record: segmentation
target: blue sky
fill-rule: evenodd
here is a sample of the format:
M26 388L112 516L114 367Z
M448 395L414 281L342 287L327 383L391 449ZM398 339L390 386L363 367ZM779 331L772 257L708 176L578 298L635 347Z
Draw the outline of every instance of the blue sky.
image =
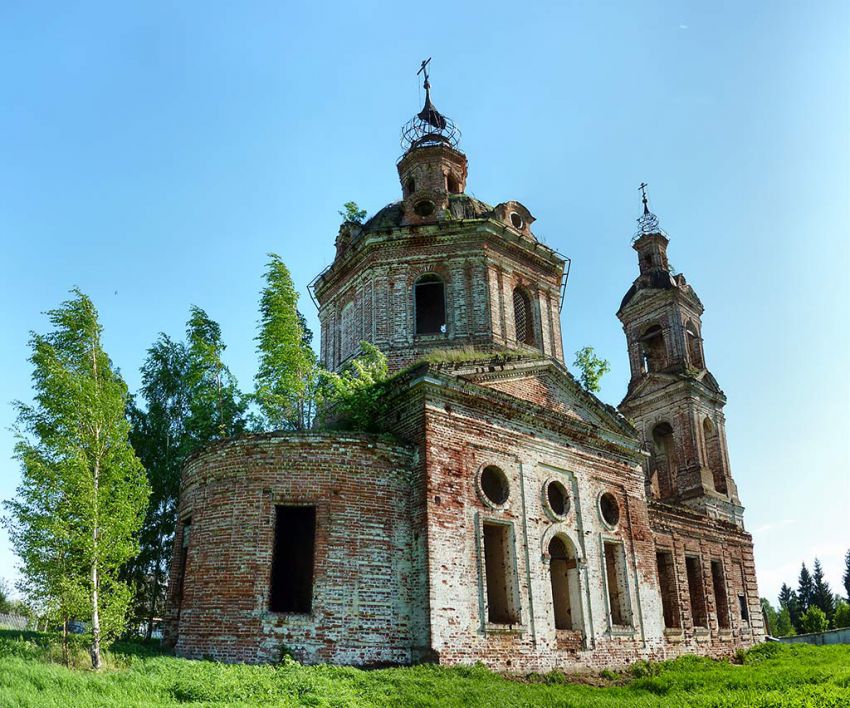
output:
M566 352L590 344L613 363L600 397L613 404L621 400L629 376L624 337L614 314L638 267L629 243L640 208L637 184L648 181L652 207L671 238L670 261L685 274L706 306L703 330L707 363L728 395L727 430L733 471L753 534L761 593L774 599L782 580L795 584L800 562L820 556L834 589L839 590L843 551L850 545L850 286L850 6L845 2L606 2L456 3L440 5L364 1L354 4L259 2L34 3L9 1L0 6L0 197L0 333L0 498L13 496L20 472L12 459L12 400L30 398L27 332L47 327L42 312L59 304L74 285L91 295L100 311L108 351L134 390L146 349L161 331L180 336L191 303L204 307L223 326L228 363L246 390L252 383L258 290L267 251L281 253L302 293L301 310L317 325L305 285L331 261L341 205L353 199L371 213L400 196L395 170L400 126L420 107L418 62L431 55L434 103L460 125L470 165L468 191L491 203L517 198L535 213L537 236L574 260L562 318ZM13 578L14 557L0 531L0 577Z

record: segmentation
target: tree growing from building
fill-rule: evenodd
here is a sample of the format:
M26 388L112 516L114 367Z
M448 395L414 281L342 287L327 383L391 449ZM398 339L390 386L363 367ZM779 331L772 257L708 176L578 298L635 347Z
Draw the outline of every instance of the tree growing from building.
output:
M257 338L257 350L259 357L259 369L255 379L255 392L253 398L259 406L266 426L275 429L302 431L310 428L314 416L318 375L317 358L311 347L312 334L297 307L298 297L288 269L277 254L271 253L264 277L265 283L261 293L259 331Z
M601 387L600 382L602 376L610 370L610 364L608 360L598 357L592 346L586 346L576 352L573 364L579 372L579 380L582 386L587 390L594 393L598 393Z
M345 223L361 224L368 212L364 209L360 209L358 204L352 200L343 204L343 210L339 211L339 215L343 217Z
M382 408L383 395L388 377L388 364L386 356L374 345L363 340L360 344L361 354L354 358L341 373L323 372L320 387L320 396L319 401L323 414L324 421L336 427L371 432L379 432L378 422Z
M22 590L58 611L64 620L67 658L67 622L71 616L90 620L90 652L93 669L101 668L101 646L123 629L131 591L119 578L119 570L137 551L135 536L142 523L149 492L144 470L129 441L129 423L125 414L128 398L127 386L114 370L101 342L102 331L93 302L77 289L69 300L47 314L53 329L45 335L33 334L30 341L35 399L32 405L17 403L16 443L15 454L22 467L22 479L15 499L5 502L9 515L5 521L15 550L22 562Z

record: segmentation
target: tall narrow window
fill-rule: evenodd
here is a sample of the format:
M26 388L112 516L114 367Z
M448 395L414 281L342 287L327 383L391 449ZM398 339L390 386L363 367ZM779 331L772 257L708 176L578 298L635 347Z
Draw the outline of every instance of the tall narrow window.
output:
M678 466L675 451L675 444L672 426L668 423L664 422L659 424L652 430L653 452L651 464L657 479L659 496L663 499L671 496L675 493L674 480Z
M693 627L707 627L707 618L704 588L700 560L696 557L686 556L686 567L690 601Z
M513 558L510 546L510 528L505 524L483 523L483 529L488 621L495 624L518 624L519 615L514 585Z
M743 567L739 562L736 565L737 574L740 579L740 591L738 596L739 604L740 616L743 623L749 623L749 613L748 602L746 592L746 579L744 574Z
M340 338L341 356L342 360L352 354L355 348L354 306L352 302L348 302L343 308L341 314L341 333Z
M445 331L446 322L445 313L445 301L444 286L442 281L436 274L426 274L419 279L414 286L416 334L437 334Z
M725 579L724 580L722 562L718 560L711 561L712 581L715 599L715 604L719 628L729 628L729 611Z
M644 371L648 372L661 371L666 365L666 349L662 329L659 325L653 325L647 329L641 337L641 345L644 362Z
M405 196L408 196L416 191L415 188L415 181L413 177L409 177L406 181L405 186Z
M309 613L312 607L314 550L315 542L315 507L301 506L277 506L269 608L274 612Z
M656 553L657 565L665 628L681 628L681 623L673 557L672 552L660 551Z
M550 559L550 575L555 623L556 629L570 630L576 628L572 616L571 591L571 581L570 577L576 567L576 559L570 555L567 544L561 538L555 537L551 541L548 548Z
M703 368L703 360L700 343L700 339L694 326L690 324L686 328L686 334L687 344L690 362L693 367L699 368Z
M626 569L624 548L622 543L612 542L604 542L604 556L611 621L612 625L628 626L631 622L626 581Z
M535 345L534 330L531 303L529 296L523 289L516 287L513 292L513 299L516 339L519 342L533 346Z
M460 187L459 181L451 174L446 175L446 181L447 191L451 194L457 194L461 192Z
M706 462L712 473L713 483L715 490L723 494L727 493L726 477L724 472L723 457L720 445L720 440L717 428L707 416L703 421L703 438Z
M177 605L178 609L181 607L183 599L185 578L186 574L189 545L191 533L191 519L187 519L182 523L180 558L180 564L179 577L177 587Z

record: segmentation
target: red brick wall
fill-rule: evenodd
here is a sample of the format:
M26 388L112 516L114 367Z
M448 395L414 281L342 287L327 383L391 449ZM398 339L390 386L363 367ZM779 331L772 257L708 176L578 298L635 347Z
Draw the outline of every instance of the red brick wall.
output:
M284 645L301 661L358 664L411 662L411 648L428 642L414 635L414 623L420 633L425 622L412 618L414 591L413 542L409 497L413 455L409 449L384 444L367 435L330 434L281 434L252 436L215 445L190 461L184 469L179 509L180 522L192 517L181 608L176 607L181 555L179 527L172 567L168 634L179 655L194 658L208 657L228 661L276 661ZM273 613L267 610L273 546L275 504L315 505L317 512L312 615Z

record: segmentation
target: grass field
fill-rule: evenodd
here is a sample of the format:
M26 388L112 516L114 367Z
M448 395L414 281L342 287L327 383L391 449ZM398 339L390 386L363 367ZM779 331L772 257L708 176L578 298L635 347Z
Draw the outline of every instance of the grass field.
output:
M0 706L54 706L58 707L207 705L410 706L661 706L807 706L822 708L850 706L850 646L763 645L744 654L742 664L687 657L658 664L639 663L626 673L603 672L577 681L562 673L505 678L482 667L446 668L431 666L364 671L351 668L327 667L223 665L211 662L178 659L140 645L115 645L107 655L107 669L98 674L81 668L70 670L61 665L61 650L57 636L28 632L0 631ZM73 661L83 666L86 659L82 645L74 648Z

